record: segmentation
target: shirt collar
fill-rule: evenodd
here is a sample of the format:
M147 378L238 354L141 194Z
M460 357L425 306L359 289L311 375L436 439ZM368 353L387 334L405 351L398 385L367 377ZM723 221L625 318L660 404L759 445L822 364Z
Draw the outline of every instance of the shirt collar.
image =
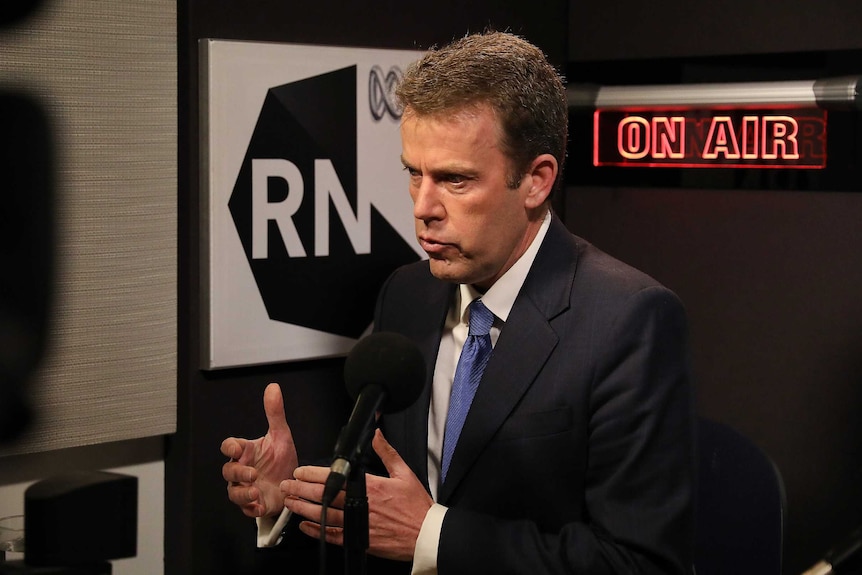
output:
M552 211L548 210L542 222L540 229L528 248L509 270L504 273L484 294L480 294L471 284L459 284L460 301L459 306L459 317L464 319L467 306L476 298L481 297L484 304L495 316L504 322L506 321L516 298L525 280L550 225Z

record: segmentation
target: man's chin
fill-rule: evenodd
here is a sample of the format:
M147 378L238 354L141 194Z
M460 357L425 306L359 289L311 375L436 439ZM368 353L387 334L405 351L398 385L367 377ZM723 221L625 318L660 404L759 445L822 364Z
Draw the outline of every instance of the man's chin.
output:
M431 258L429 259L430 271L435 277L443 281L454 283L466 283L467 277L463 270L459 270L449 262L445 260Z

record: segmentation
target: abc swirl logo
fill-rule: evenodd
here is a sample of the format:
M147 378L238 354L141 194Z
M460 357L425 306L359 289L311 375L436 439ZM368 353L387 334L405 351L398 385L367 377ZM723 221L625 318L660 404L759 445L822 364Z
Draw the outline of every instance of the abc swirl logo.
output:
M380 66L374 65L369 74L369 87L368 85L370 111L375 121L379 121L388 114L392 118L396 120L400 119L402 115L402 110L395 96L395 90L402 77L402 71L396 66L391 67L385 74Z

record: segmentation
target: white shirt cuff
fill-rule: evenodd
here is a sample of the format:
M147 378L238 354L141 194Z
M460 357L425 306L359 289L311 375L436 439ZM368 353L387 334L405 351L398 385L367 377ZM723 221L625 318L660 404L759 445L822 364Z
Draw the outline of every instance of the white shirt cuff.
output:
M416 544L411 575L437 575L437 555L443 520L448 508L435 503L428 511L421 527Z
M275 546L282 540L282 533L293 512L285 508L277 518L273 516L256 518L257 528L257 547L262 548Z

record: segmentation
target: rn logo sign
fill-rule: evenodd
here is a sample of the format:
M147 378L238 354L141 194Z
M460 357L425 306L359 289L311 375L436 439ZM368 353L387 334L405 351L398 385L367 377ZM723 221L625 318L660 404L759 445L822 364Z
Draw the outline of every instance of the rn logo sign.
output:
M208 40L202 46L206 77L204 163L209 194L204 224L207 229L203 301L207 302L202 366L206 369L339 355L345 353L370 326L378 290L393 268L421 258L413 237L412 210L400 164L399 111L391 96L401 69L417 57L418 53L220 41Z

